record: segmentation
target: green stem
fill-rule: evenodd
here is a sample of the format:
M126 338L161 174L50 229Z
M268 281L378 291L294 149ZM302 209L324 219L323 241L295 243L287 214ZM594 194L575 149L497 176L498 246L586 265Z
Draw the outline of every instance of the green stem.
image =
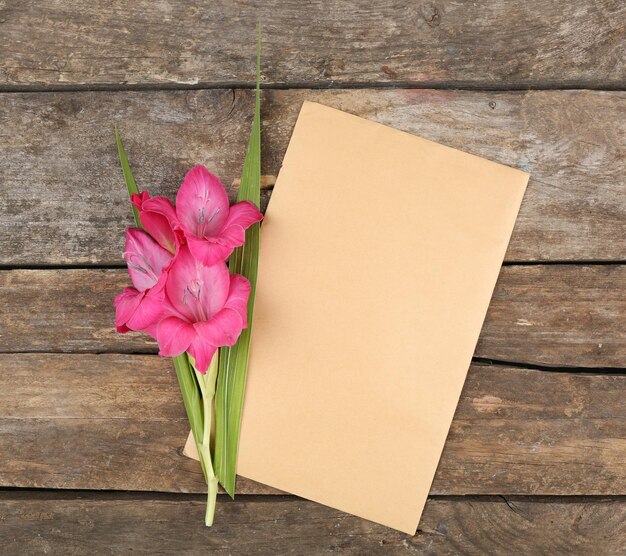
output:
M218 369L218 353L217 350L205 375L203 375L194 369L202 393L203 413L203 433L201 441L197 446L199 456L204 470L208 488L208 494L205 521L206 526L210 526L213 524L218 488L218 480L214 472L212 463L210 443L211 443L211 430L213 407Z

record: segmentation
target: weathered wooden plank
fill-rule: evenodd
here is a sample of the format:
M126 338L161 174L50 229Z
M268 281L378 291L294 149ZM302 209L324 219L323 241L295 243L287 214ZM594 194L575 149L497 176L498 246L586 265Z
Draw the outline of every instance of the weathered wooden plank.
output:
M626 299L624 295L626 265L515 265L502 268L474 356L495 360L562 367L626 367L626 331L623 325L626 315ZM113 298L130 282L125 269L64 269L60 270L12 270L0 272L0 352L87 352L154 353L157 349L155 342L144 334L117 334L113 326L114 316Z
M142 95L82 94L0 96L0 120L14 123L1 129L3 163L0 167L0 180L3 185L0 193L2 262L9 264L24 263L112 263L120 261L124 225L130 225L128 199L120 172L113 132L114 124L120 124L124 141L140 184L154 192L169 183L169 192L175 191L187 169L197 162L204 162L229 183L240 169L246 141L243 131L242 102L233 103L233 92L224 90L203 92L200 98L186 93L170 95L156 94L153 102L143 102Z
M395 83L421 83L434 85L511 87L544 86L614 87L625 84L623 58L626 11L619 0L569 2L562 0L546 3L539 0L490 0L477 4L447 0L414 3L403 0L371 0L366 3L335 0L304 2L294 0L236 3L221 0L210 2L155 2L140 0L122 5L82 0L41 4L8 0L1 5L0 84L5 87L48 87L141 84L178 85L253 82L257 20L263 23L263 74L268 83L292 84Z
M508 555L513 554L556 555L589 554L622 556L626 543L626 502L622 499L564 498L512 498L492 497L444 499L431 499L427 502L416 536L410 536L318 504L290 497L249 497L232 501L221 498L217 506L215 524L211 529L203 526L204 499L197 496L124 495L2 492L0 496L0 515L4 550L10 554L114 554L130 552L134 554L311 554L365 554L372 555L419 554L437 556L468 554Z
M186 171L195 163L205 163L229 185L239 176L253 108L251 91L214 90L175 92L15 94L0 95L2 162L0 166L0 265L120 263L123 246L123 227L132 223L112 133L113 124L119 124L139 183L153 192L173 197ZM626 94L619 92L562 91L506 93L414 90L264 91L263 96L263 140L264 174L277 175L302 101L308 98L531 172L531 179L506 258L510 261L555 260L625 260L626 252L626 186L624 182L626 151ZM382 183L380 189L392 195L398 185Z
M540 364L552 366L607 367L626 367L626 298L624 294L626 282L626 265L608 266L558 265L554 266L525 266L503 267L492 298L474 356L498 360Z
M154 356L33 354L0 355L0 451L4 456L0 472L0 486L16 487L204 492L205 485L198 463L181 455L188 428L171 362ZM622 403L626 380L625 375L592 375L557 373L496 366L472 365L430 494L599 494L626 494L626 406ZM239 494L278 492L251 481L238 481Z

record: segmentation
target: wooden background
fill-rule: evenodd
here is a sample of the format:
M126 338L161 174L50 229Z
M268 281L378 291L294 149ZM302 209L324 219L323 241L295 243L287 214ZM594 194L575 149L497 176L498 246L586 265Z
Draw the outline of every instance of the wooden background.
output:
M624 554L626 550L626 147L626 4L620 0L487 0L480 2L456 0L178 1L0 1L0 541L6 554L162 553L271 554ZM113 329L113 297L128 280L122 264L123 229L132 222L114 143L113 125L120 127L139 185L172 197L189 166L202 162L220 175L234 197L252 116L256 20L263 21L263 203L268 199L302 100L315 100L528 171L532 176L423 518L414 538L241 479L236 501L219 498L215 528L203 527L204 485L199 466L181 455L188 428L171 363L155 356L156 346L141 335L118 336ZM385 194L394 195L394 184L384 184Z

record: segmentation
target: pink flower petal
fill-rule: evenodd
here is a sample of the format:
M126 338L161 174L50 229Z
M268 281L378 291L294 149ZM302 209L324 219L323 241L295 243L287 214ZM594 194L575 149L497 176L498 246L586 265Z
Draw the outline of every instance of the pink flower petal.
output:
M147 191L143 191L139 193L133 193L130 198L132 204L136 209L141 209L143 203L151 197Z
M225 308L233 309L239 314L242 320L242 324L243 328L247 327L247 308L251 290L250 282L244 277L237 274L230 275L230 285L228 297L225 303Z
M141 292L146 290L156 284L164 268L168 266L172 259L172 255L158 244L145 232L136 228L127 228L126 243L126 249L124 253L124 257L127 263L130 276L135 287Z
M196 336L187 350L189 353L195 360L195 367L201 374L205 374L217 349L218 348L205 342L198 336Z
M243 328L243 322L240 314L236 310L224 308L220 311L209 321L195 323L194 326L198 334L206 343L217 346L231 346L235 344Z
M116 296L114 302L116 315L115 320L115 325L118 332L124 333L130 330L126 324L132 317L144 296L143 293L131 287L126 287L120 294Z
M169 317L160 321L157 326L156 333L156 337L160 348L159 355L164 356L176 356L181 354L187 350L196 336L196 332L193 325L175 317Z
M171 253L175 253L177 244L177 238L174 231L178 224L175 209L171 202L166 197L159 196L150 198L143 198L139 204L138 208L141 223L144 228L160 245Z
M158 325L158 322L154 322L145 328L140 331L144 333L156 340L156 333Z
M198 239L192 236L188 237L188 238L188 245L190 250L194 257L207 266L212 266L221 262L223 263L231 254L234 247L223 245L212 238L208 239Z
M219 235L221 242L228 246L235 247L243 245L245 238L245 230L253 224L262 220L263 216L254 204L248 201L242 201L230 207L228 218L224 226Z
M165 295L162 288L158 289L155 287L147 291L133 314L126 324L131 330L140 331L146 331L150 329L161 319L163 312L163 300Z
M117 331L123 333L130 331L143 331L148 333L154 337L154 328L156 324L163 316L163 302L165 297L164 286L166 279L165 272L155 286L144 292L140 292L134 288L127 288L120 294L115 299L116 318L115 323Z
M234 248L243 245L245 242L245 230L240 226L236 225L232 225L223 229L217 239L217 241L230 249L231 253Z
M194 236L198 238L215 236L223 227L228 217L229 211L229 204L228 197L220 180L203 166L196 166L188 172L178 192L176 199L176 214L181 225L188 236Z
M224 305L228 296L230 281L227 265L222 261L210 267L204 265L193 257L188 246L181 246L178 254L168 272L168 278L165 288L167 299L173 309L190 322L210 320Z
M241 201L230 206L228 218L225 223L224 228L235 225L241 227L245 230L253 224L259 222L263 219L263 215L254 203L247 201Z

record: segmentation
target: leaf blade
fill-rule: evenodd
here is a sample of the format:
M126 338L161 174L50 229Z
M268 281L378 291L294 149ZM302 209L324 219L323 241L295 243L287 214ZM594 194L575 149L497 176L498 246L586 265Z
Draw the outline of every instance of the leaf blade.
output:
M194 439L197 447L202 444L204 432L204 420L202 394L189 361L187 354L185 353L174 357L172 359L177 376L186 412ZM201 461L203 472L207 478L204 462Z
M118 153L125 182L128 190L129 198L135 193L139 194L139 191L124 149L119 131L117 127L115 127L115 134ZM140 222L139 215L137 208L131 205L136 226L141 229L143 228Z
M260 226L257 222L246 231L246 239L244 245L233 252L229 262L230 272L244 275L251 282L251 291L248 306L248 327L242 333L234 346L220 349L220 365L216 401L215 470L220 482L228 494L234 499L240 427L247 374L247 369L252 328L252 321L258 269ZM261 143L260 136L260 67L261 27L259 22L258 32L255 101L255 107L251 133L247 151L242 170L241 183L237 198L238 202L246 200L253 202L256 206L260 206Z

